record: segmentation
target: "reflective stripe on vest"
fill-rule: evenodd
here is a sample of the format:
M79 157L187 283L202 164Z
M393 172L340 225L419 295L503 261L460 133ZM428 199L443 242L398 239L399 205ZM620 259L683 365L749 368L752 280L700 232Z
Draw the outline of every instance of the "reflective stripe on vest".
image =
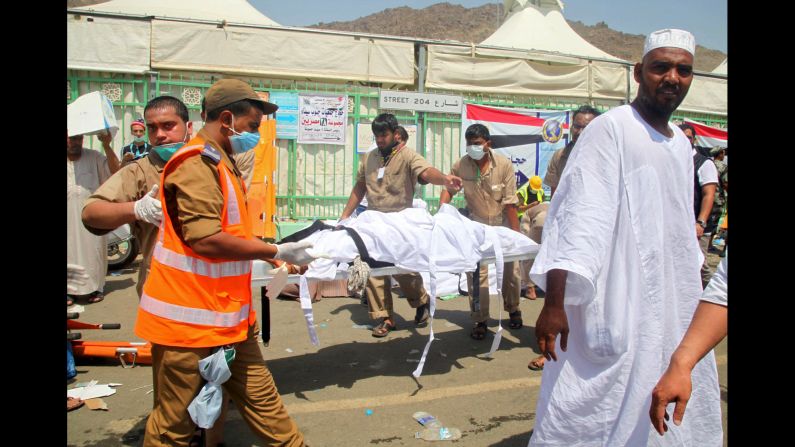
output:
M143 292L139 304L140 308L154 315L183 323L217 327L236 327L243 321L248 319L249 309L249 304L244 305L239 312L235 312L225 313L202 309L186 307L164 302L150 296Z
M201 259L178 253L163 246L162 242L158 241L154 249L153 256L160 263L176 269L194 274L212 278L230 277L244 275L250 273L252 261L230 261L213 263L205 261Z
M226 182L227 186L226 201L227 199L227 217L229 225L236 225L241 223L240 212L239 206L236 193L233 185L229 175L225 175Z

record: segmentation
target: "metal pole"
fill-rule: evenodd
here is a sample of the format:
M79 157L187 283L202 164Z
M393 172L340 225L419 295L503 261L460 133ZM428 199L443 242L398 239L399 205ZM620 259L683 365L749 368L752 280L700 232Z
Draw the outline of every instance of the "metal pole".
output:
M418 48L418 64L417 68L418 78L418 92L425 92L425 80L427 69L427 47L423 44L417 44L415 48ZM416 151L424 157L426 157L424 124L425 112L418 111L417 132L417 146ZM421 196L422 200L425 200L425 193L426 189L425 185L421 185Z
M630 66L626 66L627 87L626 94L626 100L628 105L631 101L630 94L631 96L631 84L632 80L630 72Z
M149 80L148 95L147 102L155 97L159 96L158 87L158 72L154 71L149 71Z

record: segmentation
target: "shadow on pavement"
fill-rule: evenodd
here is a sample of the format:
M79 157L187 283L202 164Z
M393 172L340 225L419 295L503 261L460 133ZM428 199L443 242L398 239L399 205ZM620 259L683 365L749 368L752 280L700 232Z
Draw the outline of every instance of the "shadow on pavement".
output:
M277 383L281 395L296 393L300 399L302 392L317 390L330 386L350 388L359 380L382 376L410 377L417 365L429 336L418 332L411 314L408 321L396 314L397 329L382 339L373 338L371 342L354 341L330 344L328 336L323 335L329 329L318 329L321 346L319 351L298 356L268 360L267 364ZM493 360L482 357L490 348L496 329L496 321L490 320L489 335L482 341L473 340L469 335L471 324L468 311L448 310L437 307L434 324L436 339L431 345L422 375L418 381L419 390L424 377L446 374L454 368L462 369L459 359L477 356L484 364ZM519 339L518 343L503 336L498 352L529 346L537 349L532 327L526 326L517 330L510 330L504 327L504 333L509 333ZM376 320L368 319L367 308L357 303L344 304L330 311L331 315L343 315L347 310L354 325L377 324ZM445 323L460 326L448 332L438 332L443 329L450 329ZM526 370L526 363L521 363L515 367ZM507 313L503 313L504 323L507 326ZM351 327L350 331L367 331ZM276 339L280 334L274 333L271 339ZM266 347L265 358L269 354Z

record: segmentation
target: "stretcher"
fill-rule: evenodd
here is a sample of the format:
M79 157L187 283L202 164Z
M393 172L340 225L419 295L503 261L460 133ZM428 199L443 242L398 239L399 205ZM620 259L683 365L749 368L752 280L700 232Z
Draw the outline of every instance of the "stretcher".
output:
M75 357L89 357L112 358L118 358L123 368L133 368L136 364L145 365L152 365L151 347L151 343L145 342L122 342L100 341L83 341L73 340L72 345L73 353Z
M73 356L78 357L118 358L123 368L132 368L136 363L151 365L152 361L151 354L151 343L143 342L88 341L78 341L81 337L81 333L69 332L66 337L72 344ZM76 321L80 315L76 313L67 313L67 331L87 329L109 330L120 329L121 325L117 323L103 323L99 324Z
M268 282L274 277L267 272L272 269L268 263L255 260L252 269L252 287L267 287ZM372 268L370 272L370 276L387 276L406 273L414 273L414 271L393 266ZM504 256L504 262L508 262L534 259L536 255L535 251L519 255L508 255ZM327 280L334 280L347 279L348 275L347 271L342 270L338 270L335 277ZM287 284L298 284L300 279L301 275L297 274L289 274ZM482 264L492 264L496 263L496 257L484 257L480 262Z
M264 346L268 346L270 339L271 328L270 319L270 301L266 295L267 285L273 277L269 272L272 268L267 262L255 260L252 267L252 289L255 287L260 287L262 300L261 306L262 322L261 334ZM414 273L413 271L394 266L382 267L372 268L370 272L370 276L387 276L405 273ZM518 255L510 255L504 256L504 262L528 260L534 259L538 250ZM289 274L287 284L299 284L301 275L297 274ZM348 275L347 270L338 270L333 280L347 279ZM479 264L492 264L496 263L496 256L482 258ZM479 292L479 287L474 289Z

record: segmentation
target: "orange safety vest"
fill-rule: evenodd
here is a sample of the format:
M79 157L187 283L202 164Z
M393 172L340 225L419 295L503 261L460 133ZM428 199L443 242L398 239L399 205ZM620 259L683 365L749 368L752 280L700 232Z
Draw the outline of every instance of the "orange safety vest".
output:
M255 324L256 317L251 298L251 261L234 261L200 256L179 238L168 212L164 213L152 259L150 272L143 289L134 330L136 335L155 344L183 347L213 347L240 342L246 339L249 325ZM247 210L244 184L233 180L235 174L222 162L219 151L199 137L195 137L186 146L175 153L164 167L160 184L164 186L166 177L189 157L200 154L213 160L217 166L224 199L222 214L222 231L243 239L253 239ZM160 188L160 199L166 211L164 188Z

